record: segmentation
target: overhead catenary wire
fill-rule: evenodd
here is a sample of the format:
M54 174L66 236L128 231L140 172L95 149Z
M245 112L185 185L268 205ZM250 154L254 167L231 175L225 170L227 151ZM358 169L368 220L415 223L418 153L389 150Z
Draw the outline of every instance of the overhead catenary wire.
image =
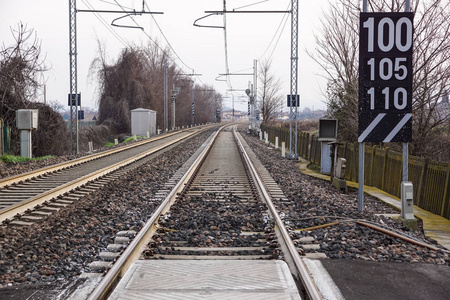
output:
M110 1L102 0L98 0L101 2L102 2L113 5L117 5L117 4ZM133 8L122 6L130 10L134 9Z
M116 39L126 47L128 46L127 42L117 33L101 15L97 13L93 13L96 17ZM82 0L83 3L89 8L93 10L94 10L94 7L90 4L88 0Z
M174 54L183 65L194 73L192 68L187 65L181 58L177 53L174 48L173 48L161 29L153 16L152 17L154 21L167 43L169 47ZM147 33L144 28L142 31L150 40L152 42L165 54L167 58L173 62L181 71L184 68L179 67L175 61L175 60L171 58L165 50ZM136 24L136 26L143 28L134 18L130 15L131 20ZM125 10L125 7L120 4L117 0L114 0L114 1L118 7L119 6L122 10ZM144 5L149 11L151 11L148 6L144 0L143 7L144 9Z
M259 60L261 60L265 55L270 48L278 33L278 37L270 55L269 54L268 60L270 60L274 53L277 47L281 37L285 29L287 22L289 19L289 14L284 14L276 31L275 32L273 37L266 49L260 57ZM289 2L287 7L286 10L288 10L291 4L289 0L288 2Z

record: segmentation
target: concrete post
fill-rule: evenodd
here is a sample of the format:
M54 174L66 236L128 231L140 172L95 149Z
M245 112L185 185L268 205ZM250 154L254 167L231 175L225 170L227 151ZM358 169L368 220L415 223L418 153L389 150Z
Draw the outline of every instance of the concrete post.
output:
M275 149L279 149L278 148L279 139L277 135L275 138Z
M268 144L269 143L268 138L268 134L266 131L264 135L265 135L265 143Z
M114 140L115 145L118 145L118 139L117 138L115 139Z
M137 138L137 137L135 133L133 137L136 142Z
M285 157L286 155L285 142L282 142L282 157Z
M93 142L91 141L88 142L89 153L93 153Z
M150 138L150 134L147 130L147 134L146 132L147 135L147 138Z
M260 140L263 140L263 135L262 131L259 131Z
M21 130L20 133L20 147L21 157L25 157L30 158L32 157L32 149L31 134L31 130Z

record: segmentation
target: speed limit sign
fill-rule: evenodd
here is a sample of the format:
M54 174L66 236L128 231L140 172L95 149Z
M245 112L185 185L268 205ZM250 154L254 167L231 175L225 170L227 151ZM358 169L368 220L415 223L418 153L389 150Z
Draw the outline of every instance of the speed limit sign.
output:
M412 61L413 39L413 13L360 13L359 83L359 111L358 142L412 142Z

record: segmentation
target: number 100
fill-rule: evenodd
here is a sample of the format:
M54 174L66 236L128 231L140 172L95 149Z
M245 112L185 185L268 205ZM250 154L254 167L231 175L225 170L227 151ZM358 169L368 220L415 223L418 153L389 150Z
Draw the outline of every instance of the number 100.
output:
M395 24L392 19L388 17L384 17L379 21L377 31L375 30L375 21L373 17L369 17L363 24L363 27L368 29L368 52L374 52L375 40L375 33L377 32L377 39L376 37L377 44L380 50L384 52L388 52L392 50L395 45L398 50L402 52L406 52L411 48L412 44L412 39L413 25L410 19L406 17L401 17ZM405 37L402 36L402 26L406 26ZM388 36L386 39L384 28L387 28Z

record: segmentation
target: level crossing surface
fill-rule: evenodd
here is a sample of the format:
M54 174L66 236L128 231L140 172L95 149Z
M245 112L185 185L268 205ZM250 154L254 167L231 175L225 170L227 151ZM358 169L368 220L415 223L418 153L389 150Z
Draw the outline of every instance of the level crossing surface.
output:
M126 299L239 299L271 300L278 299L301 299L295 283L286 263L279 260L272 261L260 260L184 260L180 261L174 260L141 260L133 263L112 294L109 299L113 300Z

